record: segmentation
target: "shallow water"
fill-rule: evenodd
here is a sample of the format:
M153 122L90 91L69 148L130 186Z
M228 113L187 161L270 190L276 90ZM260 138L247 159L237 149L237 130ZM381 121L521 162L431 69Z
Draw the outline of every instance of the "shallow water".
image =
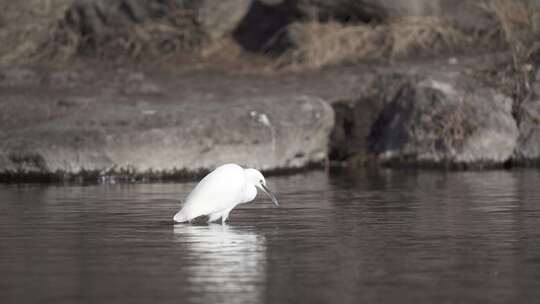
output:
M540 300L540 171L441 172L380 170L375 172L342 173L329 176L321 172L267 179L279 195L282 208L274 208L263 196L255 203L232 210L229 225L173 225L170 219L193 184L125 184L80 186L0 185L0 303L368 303L531 303Z

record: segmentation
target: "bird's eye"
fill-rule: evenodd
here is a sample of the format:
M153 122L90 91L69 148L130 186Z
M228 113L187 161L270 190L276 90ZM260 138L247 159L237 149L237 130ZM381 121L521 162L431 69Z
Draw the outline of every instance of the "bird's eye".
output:
M261 183L262 185L263 181L262 179L258 181L260 182L258 183Z

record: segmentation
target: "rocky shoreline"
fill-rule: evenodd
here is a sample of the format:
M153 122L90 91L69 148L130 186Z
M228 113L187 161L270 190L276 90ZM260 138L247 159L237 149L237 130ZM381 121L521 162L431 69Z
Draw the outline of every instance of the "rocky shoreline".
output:
M0 70L0 174L2 181L116 178L190 178L225 162L233 162L271 172L299 169L315 165L335 165L352 167L371 164L402 167L471 168L536 165L540 157L539 101L532 97L520 104L516 112L514 101L498 88L483 81L474 74L480 64L495 59L482 57L406 63L392 65L370 64L330 68L314 72L234 73L207 70L166 73L134 68L102 69L97 68L59 69L32 67L4 68Z
M192 178L228 161L274 173L315 166L340 167L378 166L471 169L534 166L540 163L540 45L536 42L540 32L540 7L537 1L463 0L458 7L452 0L338 0L150 0L33 0L0 2L1 18L0 73L0 181L84 180Z
M131 176L187 176L207 170L226 162L233 162L268 170L296 169L324 161L334 117L331 106L319 97L294 91L282 91L264 92L264 78L251 80L245 75L237 79L204 72L186 75L151 76L145 73L125 70L91 71L41 71L25 68L17 68L2 72L1 90L2 110L0 141L0 172L3 176L13 178L65 177L126 175Z

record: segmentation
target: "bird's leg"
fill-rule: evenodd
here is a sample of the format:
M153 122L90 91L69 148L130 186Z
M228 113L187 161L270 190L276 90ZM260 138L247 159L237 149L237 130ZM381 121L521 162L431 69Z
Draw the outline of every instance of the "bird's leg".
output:
M208 219L207 223L210 223L215 221L221 217L221 213L213 213L209 215L209 219Z
M224 225L226 220L227 220L228 217L230 212L231 212L232 208L227 210L222 214L222 225Z

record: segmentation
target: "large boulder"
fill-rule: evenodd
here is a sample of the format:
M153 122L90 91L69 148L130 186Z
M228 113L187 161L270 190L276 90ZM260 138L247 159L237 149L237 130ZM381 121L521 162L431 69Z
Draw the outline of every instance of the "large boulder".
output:
M21 63L30 61L34 59L41 45L52 38L58 20L61 19L74 0L62 0L48 1L38 0L16 1L5 1L0 1L0 8L2 12L0 15L0 42L0 64L4 65Z
M514 157L514 162L521 165L536 164L540 164L540 73L538 73L532 83L530 96L522 101L517 112L517 118L520 134Z
M239 85L229 86L230 77L210 75L185 75L157 80L143 73L123 71L110 72L72 72L60 71L43 75L31 70L23 72L4 71L0 86L11 90L2 90L2 119L0 123L0 172L4 175L67 175L94 172L103 175L126 172L133 174L157 174L194 173L211 169L223 163L232 162L265 170L299 168L326 160L329 133L333 125L334 114L330 106L318 97L292 92L248 92Z
M480 166L485 165L499 165L509 160L516 145L518 130L512 114L512 100L490 88L469 86L464 79L456 75L448 79L435 76L422 77L405 84L396 95L391 98L373 127L370 140L372 151L383 161L400 161L418 163Z
M172 0L168 1L156 0L149 1L143 0L79 0L70 8L57 32L59 46L53 45L56 54L66 49L74 51L78 54L88 55L108 59L137 59L149 61L173 54L180 55L196 60L200 54L201 47L207 42L211 42L232 35L247 13L251 6L252 0L201 1L193 0Z
M377 77L368 91L373 92L355 101L333 106L349 109L338 112L336 121L346 123L334 131L332 151L337 158L353 158L358 155L362 159L373 156L383 163L400 165L471 166L477 167L497 165L501 165L510 160L516 146L519 134L512 112L512 100L459 71L440 68L438 71L432 67L430 69L396 73L384 71Z
M520 111L519 128L520 133L515 152L514 159L514 163L521 164L540 163L540 100L534 99L523 104Z
M197 14L199 22L203 26L204 30L210 39L215 40L226 36L234 32L238 27L240 23L247 14L252 4L252 0L234 0L218 1L208 0L206 1L201 1Z
M162 1L156 0L150 1L142 0L78 0L73 6L68 17L85 34L98 35L108 31L114 31L115 27L122 26L132 27L136 24L140 24L158 19L170 19L171 26L181 26L194 21L210 39L218 39L231 33L238 25L250 8L252 0L197 1L189 0ZM193 20L184 20L187 18L193 18ZM169 27L169 32L175 29Z

